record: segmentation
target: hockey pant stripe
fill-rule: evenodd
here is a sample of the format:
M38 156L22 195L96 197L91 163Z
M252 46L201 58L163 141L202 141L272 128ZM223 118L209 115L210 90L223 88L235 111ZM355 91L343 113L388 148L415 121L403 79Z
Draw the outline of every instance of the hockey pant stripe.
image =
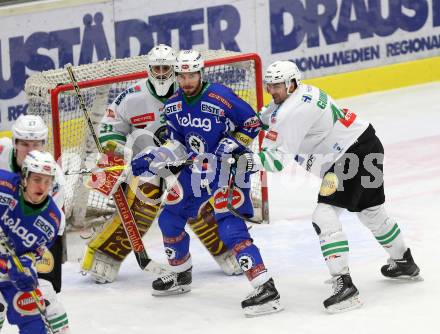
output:
M348 246L348 242L347 240L343 240L345 241L341 241L332 243L324 244L326 245L321 246L321 250L324 251L328 249L337 247L342 246Z
M393 228L387 233L386 234L381 236L377 236L376 238L381 245L385 245L391 243L400 233L400 229L397 224L394 224Z
M54 319L50 319L49 322L53 330L56 331L61 328L67 325L68 324L68 320L66 312L65 314L61 315L61 316Z
M338 248L334 249L324 252L323 251L323 256L326 257L333 254L347 252L349 251L349 247L344 247L342 248Z

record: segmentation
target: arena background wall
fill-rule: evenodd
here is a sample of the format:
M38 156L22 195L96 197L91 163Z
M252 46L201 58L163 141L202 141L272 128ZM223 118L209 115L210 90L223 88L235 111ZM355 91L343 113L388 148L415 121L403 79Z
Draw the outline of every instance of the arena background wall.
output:
M136 0L64 0L0 7L0 136L7 133L16 118L27 111L27 103L23 89L26 78L34 72L62 67L68 63L83 64L111 58L120 58L144 54L156 43L165 43L180 49L225 49L244 52L257 52L263 60L263 67L278 59L293 59L303 72L306 82L319 86L335 97L339 98L433 81L440 80L440 0L214 0L163 1L159 0L140 1Z

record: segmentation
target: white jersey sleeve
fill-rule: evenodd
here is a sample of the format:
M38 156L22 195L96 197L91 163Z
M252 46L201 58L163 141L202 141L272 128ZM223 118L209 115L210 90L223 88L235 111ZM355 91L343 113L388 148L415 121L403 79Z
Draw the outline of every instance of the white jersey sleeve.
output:
M12 159L14 158L13 151L13 146L12 141L11 139L7 137L2 137L4 138L0 138L0 169L8 170L9 171L13 171L13 164Z
M272 166L276 166L276 161L282 161L283 155L295 156L299 164L317 176L322 176L323 170L339 159L366 129L369 123L362 120L353 113L340 108L331 97L321 90L312 86L302 84L279 106L272 103L264 112L271 115L264 115L263 119L267 120L269 128L263 142L263 150L259 155L263 165L271 165L268 161L273 161ZM312 154L314 159L309 159ZM273 170L280 170L279 167Z

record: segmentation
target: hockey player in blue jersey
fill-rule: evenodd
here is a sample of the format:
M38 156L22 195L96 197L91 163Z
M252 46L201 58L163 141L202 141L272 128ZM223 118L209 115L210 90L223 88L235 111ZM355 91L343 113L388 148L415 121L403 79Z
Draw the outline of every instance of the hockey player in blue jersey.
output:
M14 262L8 249L0 241L0 292L8 305L7 316L9 323L17 325L21 334L46 334L47 332L44 322L35 302L29 293L34 290L40 298L40 305L44 305L44 299L38 287L37 273L35 263L45 251L55 241L62 217L60 209L49 194L56 174L57 166L51 154L46 152L33 151L27 155L22 164L22 176L5 170L0 170L0 235L14 250L25 270L21 272Z
M182 50L177 57L175 68L179 89L166 103L165 112L169 134L169 139L163 147L151 149L145 153L136 157L132 162L133 175L139 175L149 172L154 174L164 172L158 168L158 163L167 159L179 160L194 157L196 162L190 167L182 167L171 192L165 200L165 204L158 220L163 236L165 252L174 271L153 281L153 295L158 296L183 293L189 291L192 280L192 264L189 249L189 236L185 231L185 226L189 218L197 216L201 205L213 197L215 218L218 223L219 235L229 249L233 249L237 260L255 290L241 303L246 316L254 316L281 311L280 296L263 262L259 250L254 244L244 221L232 215L226 207L227 197L226 189L230 170L228 160L231 156L245 151L259 132L260 122L251 106L241 99L230 89L220 84L203 82L204 61L199 52L194 50ZM234 188L234 199L235 207L241 214L252 216L253 210L250 195L250 187ZM176 173L176 168L171 168L171 173Z

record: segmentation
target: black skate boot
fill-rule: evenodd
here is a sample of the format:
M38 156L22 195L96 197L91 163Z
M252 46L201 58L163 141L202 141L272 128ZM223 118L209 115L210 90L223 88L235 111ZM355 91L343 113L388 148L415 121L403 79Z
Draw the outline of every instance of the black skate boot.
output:
M246 317L252 317L278 312L284 309L280 304L280 295L275 287L274 282L271 277L268 281L257 288L250 294L246 298L241 304Z
M389 259L387 265L382 266L381 273L385 276L391 278L401 278L415 280L423 280L419 274L420 270L419 267L415 263L412 257L409 247L404 254L402 259L395 260Z
M152 291L152 296L163 296L180 294L188 292L191 290L192 274L192 268L185 271L177 273L177 272L166 274L153 281L152 286L153 290Z
M335 277L328 282L333 282L333 287L334 291L332 296L327 299L323 302L324 306L329 313L337 313L346 311L361 307L363 305L359 299L359 293L357 289L352 282L351 276L348 274Z

